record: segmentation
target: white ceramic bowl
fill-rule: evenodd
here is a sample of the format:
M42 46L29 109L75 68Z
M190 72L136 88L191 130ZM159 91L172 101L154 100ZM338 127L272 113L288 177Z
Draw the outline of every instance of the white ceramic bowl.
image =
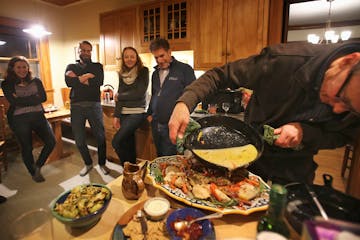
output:
M144 205L144 210L148 217L149 218L156 221L161 220L165 217L168 212L170 208L170 204L168 200L164 198L160 197L155 197L147 200Z

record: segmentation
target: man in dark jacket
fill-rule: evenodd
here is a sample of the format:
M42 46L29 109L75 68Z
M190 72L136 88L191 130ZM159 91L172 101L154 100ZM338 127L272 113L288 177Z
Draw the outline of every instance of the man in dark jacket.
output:
M171 143L169 136L168 121L178 98L183 92L184 88L192 82L195 78L194 70L187 64L178 61L173 57L171 55L171 50L168 41L164 39L154 39L150 45L150 49L158 65L156 66L152 76L152 95L148 111L148 114L151 115L153 139L157 150L157 155L160 156L173 155L177 153L176 146L175 144Z
M102 65L99 63L92 63L91 58L92 44L87 41L82 41L79 45L79 62L75 64L69 64L66 69L65 74L65 80L68 87L71 87L70 97L71 103L71 121L72 129L75 139L76 144L86 166L80 172L80 176L85 176L93 168L93 164L86 141L86 121L88 121L98 144L98 161L100 166L100 170L105 174L109 174L109 169L105 166L106 160L106 147L105 132L104 128L102 107L100 103L100 86L103 85L104 74Z
M280 135L273 145L265 144L264 152L261 157L250 166L249 170L261 176L266 180L270 179L280 183L285 183L293 181L312 183L317 166L312 157L321 149L340 147L353 140L359 134L360 90L360 42L342 44L316 45L302 43L282 44L266 48L258 55L236 61L211 70L207 72L192 84L185 89L184 94L180 97L169 122L171 140L175 141L176 136L182 137L189 118L189 114L194 108L198 102L219 89L244 87L254 91L245 113L245 120L261 132L264 125L269 125L275 128L274 133Z

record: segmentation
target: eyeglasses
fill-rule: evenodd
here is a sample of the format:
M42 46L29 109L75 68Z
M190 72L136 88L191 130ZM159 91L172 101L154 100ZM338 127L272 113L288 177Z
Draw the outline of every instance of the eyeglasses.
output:
M80 52L83 53L91 53L93 51L91 50L80 49Z
M353 75L353 68L349 73L343 84L336 95L334 96L337 98L343 103L345 104L345 105L348 109L348 111L355 115L355 116L360 117L360 113L355 110L351 104L348 98L345 97L345 90L349 82Z

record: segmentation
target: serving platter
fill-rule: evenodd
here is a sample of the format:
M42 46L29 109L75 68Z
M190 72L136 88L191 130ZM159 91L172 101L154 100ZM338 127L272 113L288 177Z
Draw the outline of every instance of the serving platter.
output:
M172 156L167 156L156 158L152 162L148 164L147 171L147 178L152 184L152 185L160 190L170 197L186 204L193 207L216 212L221 212L224 214L235 214L248 215L254 212L262 211L267 210L269 201L269 197L270 187L258 176L249 172L249 178L255 178L259 180L260 186L260 192L257 197L253 199L245 202L247 204L242 204L230 206L220 206L211 201L207 199L204 200L196 198L191 194L185 194L183 190L179 188L172 186L168 183L163 181L159 181L159 174L159 170L162 165L171 163L177 163L181 164L184 160L184 156L180 155L174 155ZM160 176L161 178L166 176Z

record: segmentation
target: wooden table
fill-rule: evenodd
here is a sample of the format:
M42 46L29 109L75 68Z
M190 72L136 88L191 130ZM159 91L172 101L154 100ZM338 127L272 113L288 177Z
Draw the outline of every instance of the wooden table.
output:
M67 228L67 227L54 218L53 221L55 240L80 239L86 240L90 239L95 240L107 240L112 239L112 232L118 221L125 212L133 206L145 200L150 197L157 196L162 196L168 199L173 207L177 207L182 204L168 197L161 192L150 185L146 185L146 189L139 200L126 200L122 194L121 185L123 176L121 176L108 184L113 194L112 199L107 209L98 223L92 228L88 230L83 230ZM239 215L235 214L223 216L221 219L216 219L212 220L214 224L216 239L223 239L254 240L256 235L256 230L257 222L264 212L258 212L247 216ZM298 239L298 237L294 237L293 239Z
M45 113L45 116L52 126L53 130L55 136L56 144L54 149L50 155L47 161L48 162L54 161L68 156L72 153L65 153L63 148L62 135L61 123L63 119L70 117L70 110L68 109L62 108L58 110L53 112Z

